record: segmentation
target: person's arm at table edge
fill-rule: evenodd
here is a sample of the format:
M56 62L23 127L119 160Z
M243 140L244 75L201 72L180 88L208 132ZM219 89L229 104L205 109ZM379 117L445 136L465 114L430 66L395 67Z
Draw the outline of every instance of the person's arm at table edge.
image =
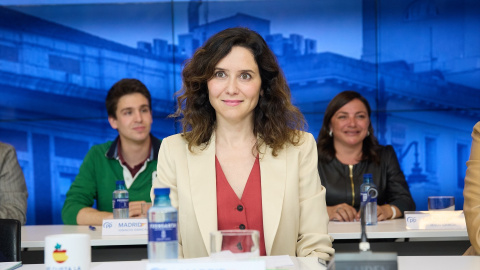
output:
M468 235L469 235L470 242L476 254L480 254L480 179L480 121L474 127L471 135L472 139L471 151L469 159L467 162L467 167L465 179L465 185L463 194L464 196L464 205L463 209L464 211Z
M296 255L299 257L318 257L324 260L330 260L335 252L332 246L332 242L333 238L328 234L328 226L329 218L325 200L326 192L325 188L321 185L321 181L319 177L317 166L318 162L318 157L315 140L312 134L303 132L304 140L298 147L300 148L299 178L298 182L299 186L300 213L299 218L299 234L296 246ZM313 217L310 213L316 213Z
M170 137L163 140L158 154L157 169L157 176L154 180L152 184L151 195L152 205L154 202L154 188L162 188L166 187L170 188L170 197L172 206L179 209L179 205L177 185L177 176L175 163L178 156L174 154L177 147L184 147L184 144L177 142L178 145L175 144L175 137ZM182 240L181 227L183 225L179 222L177 226L178 236L178 258L180 259L184 258L183 249L183 244ZM170 152L170 148L173 148L174 151ZM173 146L170 146L170 144L173 140Z
M113 219L113 213L110 212L100 211L96 209L89 207L85 207L80 210L77 215L76 221L78 226L79 225L102 225L103 221L103 219Z
M26 222L27 200L28 194L24 176L18 161L14 147L10 146L6 146L3 155L4 155L0 160L0 218L11 218L19 220L23 226Z
M66 198L62 210L62 219L65 225L77 225L78 216L80 211L85 208L92 208L94 204L96 191L97 193L96 181L94 180L96 176L94 172L96 163L98 163L97 158L98 157L102 156L102 150L95 146L89 150L84 160L74 181L71 185L66 195Z
M407 181L398 161L395 151L392 146L386 146L386 155L384 158L387 163L387 186L390 187L386 190L387 194L387 204L391 205L396 207L397 212L395 217L402 217L405 211L415 211L416 207L415 203L409 189ZM387 218L391 218L391 214L387 217ZM392 212L385 209L390 213Z

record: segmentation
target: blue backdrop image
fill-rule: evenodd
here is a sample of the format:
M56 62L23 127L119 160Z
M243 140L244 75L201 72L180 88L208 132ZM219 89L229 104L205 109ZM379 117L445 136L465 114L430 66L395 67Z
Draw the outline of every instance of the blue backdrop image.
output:
M117 133L108 124L104 101L108 89L121 78L137 78L146 84L153 96L153 134L161 138L180 132L174 119L166 117L175 111L174 93L181 88L181 71L184 63L202 43L213 34L228 27L243 26L253 29L262 35L275 53L291 87L294 104L304 113L308 122L308 131L317 136L322 123L324 110L332 97L344 90L356 90L368 99L373 110L372 120L377 138L383 144L392 144L395 149L418 209L426 211L428 195L455 195L456 209L462 209L464 178L471 142L470 135L474 124L480 120L480 2L473 0L324 0L200 1L110 1L0 0L0 140L14 145L26 179L29 193L27 217L27 224L62 224L60 213L66 194L89 148L93 145L114 139Z

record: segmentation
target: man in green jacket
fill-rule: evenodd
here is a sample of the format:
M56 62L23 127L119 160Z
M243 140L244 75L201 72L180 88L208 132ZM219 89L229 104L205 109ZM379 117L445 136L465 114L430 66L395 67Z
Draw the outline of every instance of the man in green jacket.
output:
M67 193L65 202L62 211L62 219L65 224L82 225L101 225L104 219L113 218L112 199L112 194L115 189L116 180L124 180L129 194L129 217L140 216L142 203L151 202L150 195L153 180L156 176L157 156L161 141L150 134L152 122L151 101L150 93L143 83L135 79L122 79L113 85L106 96L106 106L108 114L108 120L112 128L118 130L118 136L113 142L109 141L103 144L93 146L86 155L74 182ZM95 209L93 207L95 200L97 204Z

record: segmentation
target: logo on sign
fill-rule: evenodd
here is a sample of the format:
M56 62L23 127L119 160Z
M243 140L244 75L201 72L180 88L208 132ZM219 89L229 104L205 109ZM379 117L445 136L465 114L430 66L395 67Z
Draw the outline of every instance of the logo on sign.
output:
M415 223L416 222L416 218L414 217L408 217L407 220L408 223Z
M62 263L66 261L68 258L68 256L66 254L66 250L62 250L61 247L62 246L58 243L57 243L54 250L52 255L54 260L58 263Z
M110 222L106 222L102 225L104 226L102 227L107 229L112 227L112 223Z

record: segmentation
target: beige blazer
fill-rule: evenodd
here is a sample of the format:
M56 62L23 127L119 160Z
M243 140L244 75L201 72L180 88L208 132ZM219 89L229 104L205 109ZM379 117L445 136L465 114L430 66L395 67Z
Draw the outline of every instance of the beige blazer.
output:
M474 127L472 134L472 141L470 158L467 162L467 168L465 180L464 195L464 211L469 238L472 246L467 251L464 255L480 255L480 121Z
M326 209L325 196L325 189L321 186L317 168L317 153L315 140L311 134L303 133L302 145L296 146L288 145L274 157L271 152L271 148L265 146L261 151L260 161L262 196L262 203L265 246L267 255L314 256L328 260L334 252L332 245L332 239L327 232L329 217ZM189 258L210 256L210 232L217 230L216 176L215 165L215 139L213 135L207 148L196 147L193 153L188 150L188 144L181 135L177 134L164 139L160 148L157 169L157 179L153 182L152 192L154 187L169 187L171 191L170 196L173 206L178 209L179 219L179 257Z

